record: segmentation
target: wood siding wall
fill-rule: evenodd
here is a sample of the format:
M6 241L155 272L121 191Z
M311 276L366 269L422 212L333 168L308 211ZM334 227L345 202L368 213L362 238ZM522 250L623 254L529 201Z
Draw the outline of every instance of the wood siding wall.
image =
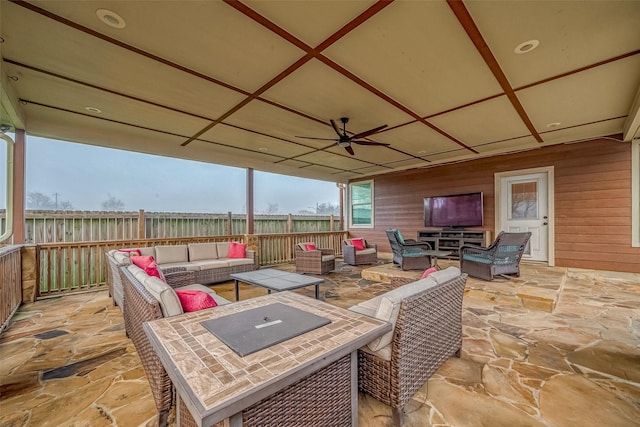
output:
M631 144L616 142L609 139L600 139L595 141L547 147L520 153L470 161L456 164L383 175L374 177L375 229L349 229L351 235L360 236L378 244L380 251L391 252L384 230L389 227L398 228L406 238L416 238L417 230L423 229L423 200L424 196L482 191L484 195L484 230L489 230L493 239L495 235L494 222L494 173L553 166L555 179L555 265L559 266L603 270L640 273L640 248L631 246Z

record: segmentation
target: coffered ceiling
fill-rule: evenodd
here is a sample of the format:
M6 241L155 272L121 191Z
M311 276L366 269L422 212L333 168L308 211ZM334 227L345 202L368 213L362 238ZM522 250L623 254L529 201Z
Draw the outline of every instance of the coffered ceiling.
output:
M604 136L630 140L639 134L640 40L640 1L311 1L110 1L0 0L1 28L2 122L26 130L28 134L70 141L337 182L399 170L424 167ZM389 146L351 145L354 155L336 144L337 135L329 121L348 117L347 132L354 135L385 124L386 128L365 138Z

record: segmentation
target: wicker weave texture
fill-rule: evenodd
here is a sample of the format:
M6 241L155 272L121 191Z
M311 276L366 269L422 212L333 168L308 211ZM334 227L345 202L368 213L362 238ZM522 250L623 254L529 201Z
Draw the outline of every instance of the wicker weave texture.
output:
M461 325L462 309L462 301L467 275L463 274L449 281L403 300L395 327L390 362L368 353L359 350L359 385L360 389L393 408L402 408L422 386L433 373L450 357L461 349L462 341Z
M155 351L152 347L142 327L142 323L163 317L158 301L133 277L126 267L120 267L119 271L123 286L125 300L124 313L125 327L130 338L133 342L143 365L159 414L160 425L165 424L173 402L173 386Z
M351 426L351 395L350 354L339 360L246 409L243 413L243 426L252 427L332 427Z
M123 297L124 299L122 283L119 270L120 264L118 264L114 257L107 252L105 256L108 266L108 276L107 278L109 290L109 294L112 298L113 304L119 307L123 311Z

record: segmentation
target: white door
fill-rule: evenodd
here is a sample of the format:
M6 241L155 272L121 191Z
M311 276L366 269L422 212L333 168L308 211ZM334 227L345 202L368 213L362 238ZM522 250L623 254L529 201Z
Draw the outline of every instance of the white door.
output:
M495 224L500 227L496 232L502 231L513 232L523 232L530 231L532 235L524 254L523 259L538 261L549 261L550 212L549 207L549 172L541 172L518 175L501 176L499 180L500 184L500 221Z

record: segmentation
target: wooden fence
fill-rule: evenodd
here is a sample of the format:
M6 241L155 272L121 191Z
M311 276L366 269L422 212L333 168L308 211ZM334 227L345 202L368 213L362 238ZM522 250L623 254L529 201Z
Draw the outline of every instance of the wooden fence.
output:
M37 297L52 296L103 288L106 286L107 268L105 253L112 249L127 247L141 247L161 245L172 245L202 242L227 241L238 241L257 246L258 265L271 265L295 261L295 254L293 248L296 243L313 241L320 247L333 248L337 255L341 255L341 242L348 234L344 231L326 232L247 235L240 234L202 237L174 238L67 243L36 244L37 285Z
M135 212L65 211L40 211L26 210L25 215L25 244L36 244L83 242L92 242L213 236L242 234L246 232L246 215L229 213L164 213L139 211ZM341 224L333 216L309 215L254 215L254 234L338 231L342 229ZM5 226L5 211L0 209L0 234Z
M20 305L22 301L21 267L21 250L20 246L6 246L0 248L0 320L2 323L0 330L1 333L7 326L11 317Z

